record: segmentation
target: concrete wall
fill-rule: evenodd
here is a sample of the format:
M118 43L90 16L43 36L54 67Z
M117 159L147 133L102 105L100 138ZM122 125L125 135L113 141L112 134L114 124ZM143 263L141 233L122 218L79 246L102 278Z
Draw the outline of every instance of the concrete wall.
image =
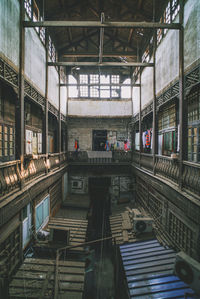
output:
M9 0L1 0L0 3L0 54L10 60L17 67L19 67L19 14L20 16L19 7L19 1L17 0L7 1Z
M128 122L130 122L130 118L124 119L116 119L118 118L112 119L100 118L95 119L79 118L72 118L68 120L68 150L70 151L74 151L74 147L75 139L79 139L79 147L81 151L93 150L92 149L92 138L93 130L105 130L112 131L116 132L116 135L120 135L125 137L126 138L131 136L129 136L128 127ZM123 147L123 139L121 142Z
M112 116L131 116L132 114L132 101L130 100L120 100L116 101L112 100L107 101L105 100L72 100L68 99L68 115L71 116L77 116L92 117L99 116L97 117Z
M162 90L169 86L173 82L178 79L179 71L179 34L178 30L169 30L166 35L161 42L157 49L156 54L156 93L158 94L162 92ZM200 31L196 29L199 27L200 16L200 4L199 0L188 0L185 5L184 10L184 56L185 70L187 69L196 62L197 64L200 57ZM146 106L152 101L153 97L153 93L152 78L153 76L151 68L145 68L142 74L141 82L142 84L142 109ZM139 95L138 88L135 87L133 90L133 116L139 112ZM178 22L178 15L175 21Z

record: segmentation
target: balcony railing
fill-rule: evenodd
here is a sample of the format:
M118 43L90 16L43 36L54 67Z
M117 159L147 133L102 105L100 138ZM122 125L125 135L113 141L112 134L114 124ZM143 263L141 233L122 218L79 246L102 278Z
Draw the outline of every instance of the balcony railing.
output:
M96 164L113 163L131 163L132 159L132 152L130 151L127 152L123 151L82 151L74 152L76 151L74 151L68 152L68 160L69 162L84 163Z
M134 151L132 155L132 162L136 164L139 164L140 158L140 153L135 151Z
M19 171L20 167L20 160L15 160L17 161L13 161L0 164L0 196L2 196L7 193L11 192L11 191L20 187L20 179L21 179Z
M49 154L48 158L46 155L42 155L31 157L27 160L27 158L22 168L20 160L13 161L0 164L0 195L1 197L13 191L14 190L18 189L22 186L22 182L26 184L27 183L36 177L46 174L49 171L53 170L57 167L60 167L63 163L67 161L67 157L66 153Z
M170 157L164 156L158 156L157 154L156 159L155 168L156 174L163 176L169 179L178 184L179 178L179 164L178 160Z
M183 169L182 184L184 188L188 189L193 192L199 195L200 195L200 165L190 162L184 161L183 164Z
M141 162L141 167L143 167L149 170L153 171L153 156L150 154L141 153L141 157L140 164Z

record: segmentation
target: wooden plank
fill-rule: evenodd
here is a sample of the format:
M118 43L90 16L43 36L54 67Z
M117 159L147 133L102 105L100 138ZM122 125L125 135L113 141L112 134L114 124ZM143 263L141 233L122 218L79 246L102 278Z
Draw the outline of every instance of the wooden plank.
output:
M128 232L125 230L124 229L122 233L124 242L128 242L129 240Z
M55 225L57 226L50 224L48 226L49 229L53 228L51 229L58 228L56 229L63 228L69 228L67 229L72 230L76 231L74 230L85 232L88 230L82 227L77 226L65 225Z
M41 265L55 265L55 260L45 259L28 258L24 260L25 265L26 264L30 264L32 267L32 264ZM84 262L70 261L62 261L62 264L60 266L66 267L70 266L68 267L83 267L84 269L85 264Z
M22 288L20 289L12 287L12 288L9 289L10 299L21 298L31 298L38 299L40 295L41 291L36 289L37 290L31 289L26 289ZM78 299L82 299L82 292L78 292L74 291L73 292L67 291L63 292L59 293L59 299ZM53 295L51 290L46 291L48 292L43 298L47 299L52 298Z
M11 282L10 286L13 287L17 288L36 289L40 290L42 289L43 281L35 280L22 279L18 279L14 278ZM83 291L84 287L84 284L82 283L77 283L69 282L65 281L67 282L59 282L59 286L60 290L81 291ZM48 285L47 288L48 290L53 288L51 287L53 286Z
M123 221L122 224L122 229L126 230L134 228L133 227L131 224L130 219L129 221L125 220L127 221Z
M47 288L48 286L49 281L52 274L50 273L52 272L47 272L46 277L43 284L40 296L39 295L39 299L43 299ZM22 277L24 277L24 273L22 273ZM19 270L17 273L18 275Z
M39 272L34 272L19 270L14 277L16 279L25 279L41 280L46 280L47 276L47 274L49 274L48 277L49 281L54 281L54 275L52 272L42 273L38 271ZM72 274L72 275L64 273L61 274L59 270L59 281L79 282L84 282L84 273L81 274L83 275L77 274ZM53 268L52 269L53 271Z
M86 220L87 221L80 219L81 220L77 219L61 218L50 218L49 222L52 223L59 223L57 222L62 223L72 223L81 224L85 226L89 225L88 224L88 221Z
M36 265L31 265L31 267L27 264L23 264L20 268L19 272L21 269L24 272L29 271L33 272L37 272L46 273L48 271L52 271L54 269L54 265L48 266L50 265L45 265L45 268L44 265L40 265L34 264ZM59 266L59 273L64 274L84 274L85 272L84 267L80 268L74 267L68 267L60 265Z

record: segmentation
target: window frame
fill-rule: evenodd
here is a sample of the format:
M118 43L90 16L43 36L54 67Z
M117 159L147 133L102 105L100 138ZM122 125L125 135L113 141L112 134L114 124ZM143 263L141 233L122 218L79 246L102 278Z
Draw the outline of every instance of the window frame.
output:
M49 194L45 196L35 207L35 228L36 232L38 232L44 228L47 224L49 220L50 214L50 196ZM42 221L41 223L38 228L37 226L37 209L42 205ZM48 215L45 217L43 217L44 215L44 204L47 199L48 201Z

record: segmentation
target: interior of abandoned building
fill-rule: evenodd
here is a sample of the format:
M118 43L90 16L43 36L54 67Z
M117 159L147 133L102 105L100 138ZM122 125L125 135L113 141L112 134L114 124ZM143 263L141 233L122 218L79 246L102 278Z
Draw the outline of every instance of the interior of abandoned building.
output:
M200 32L198 28L200 20L200 0L0 0L0 298L108 299L191 298L200 298L200 146Z

